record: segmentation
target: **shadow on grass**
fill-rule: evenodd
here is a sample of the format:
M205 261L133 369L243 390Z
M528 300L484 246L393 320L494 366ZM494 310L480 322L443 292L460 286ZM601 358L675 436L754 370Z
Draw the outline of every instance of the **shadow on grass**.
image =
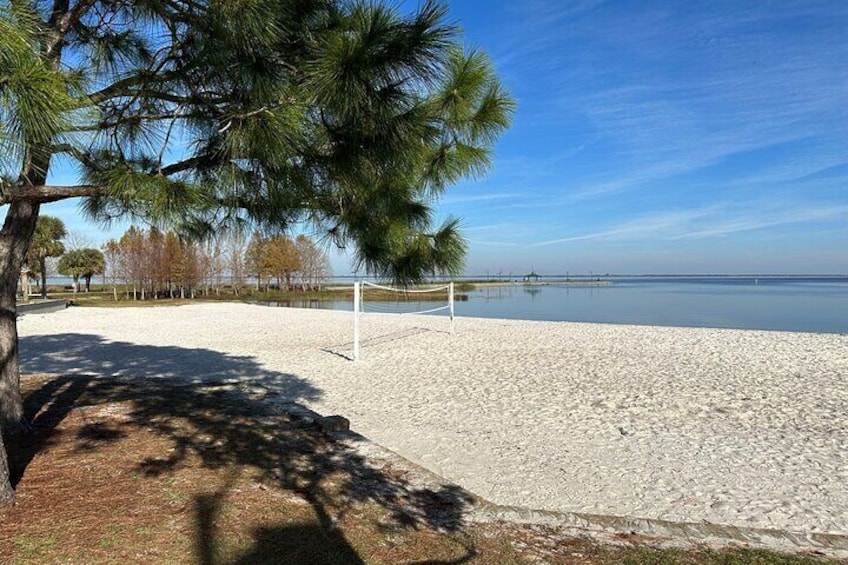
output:
M425 527L448 532L457 531L471 498L459 488L415 489L402 478L374 466L357 452L353 433L345 442L304 426L292 408L296 402L319 399L322 392L299 376L267 371L252 358L227 355L209 350L110 342L93 335L61 334L21 338L22 363L26 371L65 374L29 394L25 402L26 415L36 432L19 444L11 461L16 485L34 456L52 442L70 440L54 437L53 430L72 410L84 410L87 406L127 402L129 424L153 430L173 444L168 452L139 462L139 471L152 477L170 473L190 458L211 469L253 469L257 479L297 493L312 509L317 524L264 525L254 533L254 546L233 563L363 563L338 524L356 503L375 503L385 510L390 520L380 525L389 531ZM205 565L221 563L216 522L233 480L217 491L198 495L194 502L196 561ZM91 450L122 439L124 433L99 423L84 426L75 439L78 450ZM463 563L477 555L472 546L456 559L428 563ZM123 375L134 378L100 378L96 375Z

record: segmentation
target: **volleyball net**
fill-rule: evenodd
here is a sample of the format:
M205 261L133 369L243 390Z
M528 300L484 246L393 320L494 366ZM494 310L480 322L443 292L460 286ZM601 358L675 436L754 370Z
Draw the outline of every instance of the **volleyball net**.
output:
M402 315L425 314L432 314L443 311L448 313L450 322L450 333L454 334L454 282L445 285L423 288L398 288L365 281L354 282L354 324L353 359L357 360L360 355L360 329L361 319L365 313L374 313ZM373 299L367 300L369 293L374 293ZM391 295L397 295L393 301Z

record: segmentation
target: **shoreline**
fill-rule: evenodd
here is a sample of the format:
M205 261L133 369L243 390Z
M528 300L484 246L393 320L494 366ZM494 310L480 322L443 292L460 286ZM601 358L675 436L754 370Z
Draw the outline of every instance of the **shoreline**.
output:
M318 412L345 415L356 432L498 505L583 514L637 517L678 522L698 522L809 533L848 534L848 435L848 397L843 380L848 371L848 336L834 334L458 318L456 335L450 336L444 318L411 315L400 325L396 316L369 314L363 324L363 357L354 363L344 359L350 348L351 321L349 312L205 303L174 310L149 308L82 308L21 319L22 368L27 372L118 374L139 378L228 379L260 383ZM243 373L234 359L253 359L264 369ZM321 393L311 398L298 397L306 384Z
M110 301L82 303L69 302L68 308L90 308L110 310L125 309L167 308L184 306L222 304L238 304L276 309L336 312L352 314L352 299L329 300L324 298L256 300L238 300L198 298L194 299L162 299L155 301L121 301L115 304ZM822 335L829 336L848 336L848 331L820 331L797 329L763 328L732 326L700 325L679 325L622 321L618 322L608 321L576 320L551 320L527 318L516 318L456 315L457 320L474 320L507 321L558 324L587 324L619 327L670 328L712 330L721 330ZM303 303L320 303L322 302L343 302L351 305L351 310L303 306ZM463 291L456 293L457 302L468 300ZM370 316L376 312L364 312ZM293 305L287 303L298 303Z
M561 280L527 281L497 281L458 283L459 284L469 284L475 287L480 288L511 286L561 286L565 285L570 286L610 286L615 284L615 281L602 279L598 280L570 280L565 279Z

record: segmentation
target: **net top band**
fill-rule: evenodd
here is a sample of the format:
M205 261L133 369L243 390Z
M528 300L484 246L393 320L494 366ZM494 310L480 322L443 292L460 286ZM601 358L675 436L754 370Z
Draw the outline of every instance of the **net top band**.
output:
M392 287L385 286L373 283L366 281L362 281L362 284L375 288L384 290L388 291L410 293L429 293L442 290L446 290L450 288L450 285L446 285L442 286L425 289L400 289Z

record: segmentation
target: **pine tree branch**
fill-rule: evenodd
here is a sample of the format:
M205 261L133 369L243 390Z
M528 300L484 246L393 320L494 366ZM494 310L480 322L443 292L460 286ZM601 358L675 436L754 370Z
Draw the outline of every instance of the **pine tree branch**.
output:
M48 60L54 60L58 61L65 40L65 36L72 27L77 24L85 13L95 5L96 0L78 0L74 6L71 8L69 0L54 0L50 18L48 22L49 38L46 45L45 54Z
M158 69L142 70L133 75L117 81L110 85L98 91L88 95L84 101L88 104L98 104L113 98L136 96L140 94L151 95L168 101L185 102L185 97L156 92L152 89L140 89L134 88L155 80L156 83L164 83L172 79L180 78L185 71L162 71Z
M12 189L0 196L0 205L10 204L14 202L26 202L43 204L71 198L89 196L94 196L102 194L102 187L91 185L59 186L53 185L29 185Z
M208 157L202 156L196 156L191 158L171 164L161 168L160 173L164 176L168 176L189 170L202 164L208 160Z
M94 162L89 154L69 144L62 143L60 144L55 144L50 147L51 154L58 154L63 153L69 155L81 163L88 166L93 166Z

